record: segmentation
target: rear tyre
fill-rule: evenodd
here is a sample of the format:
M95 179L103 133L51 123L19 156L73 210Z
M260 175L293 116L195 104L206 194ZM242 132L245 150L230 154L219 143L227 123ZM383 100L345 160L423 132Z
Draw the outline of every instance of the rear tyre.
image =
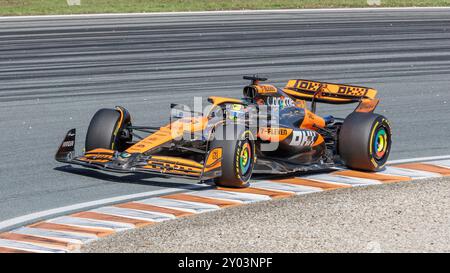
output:
M122 131L127 125L131 125L129 113L124 108L120 108L118 109L101 109L97 111L91 120L86 136L85 147L86 151L88 151L99 148L122 151L126 149L126 145L127 139L122 136Z
M347 167L354 169L368 171L377 171L383 168L387 161L391 148L391 129L389 121L383 116L372 113L364 113L354 112L345 119L339 134L339 155Z
M233 124L218 126L215 131L215 138L211 141L210 150L218 147L222 147L222 156L221 167L222 173L221 177L215 179L215 184L219 186L238 188L244 188L249 186L249 181L252 175L255 161L255 151L253 134L242 125ZM228 134L226 133L228 129Z

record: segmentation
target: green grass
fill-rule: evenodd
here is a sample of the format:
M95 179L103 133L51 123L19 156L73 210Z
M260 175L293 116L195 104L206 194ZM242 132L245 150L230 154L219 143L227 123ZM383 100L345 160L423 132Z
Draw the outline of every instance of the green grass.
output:
M0 15L19 15L64 14L99 13L118 13L141 12L182 11L228 10L255 9L324 8L349 7L369 7L366 0L252 0L248 1L244 0L144 0L81 0L81 6L68 6L67 0L0 0ZM381 0L381 7L440 6L450 6L450 0Z

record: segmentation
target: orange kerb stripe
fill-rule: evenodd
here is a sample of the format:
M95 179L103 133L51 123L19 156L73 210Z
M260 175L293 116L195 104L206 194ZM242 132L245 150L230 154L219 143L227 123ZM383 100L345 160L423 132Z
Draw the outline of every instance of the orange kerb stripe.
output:
M349 170L346 170L342 171L338 171L333 173L333 174L351 177L359 178L363 178L377 180L381 181L383 183L389 183L405 181L409 181L412 179L408 177L407 177L388 175L373 173L364 172Z
M240 203L236 202L222 200L211 198L197 196L185 194L172 194L174 195L163 196L162 198L172 199L176 200L187 201L203 203L209 204L216 205L220 207L229 207L233 206L240 205Z
M450 168L447 168L439 166L423 163L409 163L407 164L394 165L397 167L411 169L423 171L426 171L440 174L445 176L449 176L450 174Z
M12 248L0 247L0 253L33 253L33 252L22 250L14 249Z
M69 216L74 217L89 219L108 221L115 222L132 224L136 226L137 227L141 227L149 225L154 224L154 222L147 221L130 218L125 217L121 216L117 216L100 213L94 212L81 212Z
M218 190L222 190L226 191L237 192L255 194L264 195L268 196L272 198L283 198L288 197L294 195L293 193L282 192L263 189L254 188L250 187L246 188L231 188L217 187Z
M45 222L42 222L31 225L29 227L53 230L71 232L75 233L86 234L96 235L98 237L104 237L110 235L114 233L113 231L107 231L103 229L98 229L88 228L58 224Z
M299 185L320 188L324 190L328 190L341 188L345 188L352 187L349 185L340 185L322 182L315 181L307 179L297 178L286 178L288 179L272 180L270 181L274 182L283 183Z
M191 213L178 210L160 207L151 205L138 203L132 202L128 203L116 205L115 206L117 207L141 210L153 212L157 212L171 214L177 217L181 217L191 215L193 214Z
M48 247L53 247L57 246L61 248L63 248L67 250L71 250L75 248L77 245L53 239L46 238L29 235L18 234L14 233L8 233L10 232L6 233L0 234L0 238L3 239L32 243L43 246Z

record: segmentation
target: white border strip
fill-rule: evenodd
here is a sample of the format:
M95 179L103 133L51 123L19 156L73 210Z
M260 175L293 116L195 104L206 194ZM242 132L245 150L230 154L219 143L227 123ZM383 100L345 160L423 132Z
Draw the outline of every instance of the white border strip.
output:
M205 184L191 184L193 185L188 185L175 189L165 189L146 192L109 198L93 201L71 205L53 209L47 210L26 215L14 218L1 222L0 223L0 232L4 232L16 228L39 221L57 217L69 214L114 204L131 201L144 199L168 194L185 192L189 190L204 188L203 189L209 188L213 189L213 186ZM389 161L388 165L413 162L421 162L439 160L450 159L450 155L443 155L445 156L422 157Z
M424 157L414 158L408 159L404 159L388 161L387 164L391 165L392 164L399 164L406 163L424 161L422 162L428 161L441 160L450 159L450 155L444 155L442 156Z
M323 12L355 12L366 11L370 12L383 11L419 11L446 10L450 10L450 7L440 6L442 7L371 7L354 8L328 8L306 9L284 9L250 10L246 9L240 10L191 11L171 12L158 12L136 13L107 13L77 14L55 15L40 15L18 16L0 16L0 20L17 19L28 19L51 18L74 18L81 17L79 18L88 17L117 17L140 16L164 16L193 15L214 15L237 14L246 14L253 13L257 14L272 13L300 13Z

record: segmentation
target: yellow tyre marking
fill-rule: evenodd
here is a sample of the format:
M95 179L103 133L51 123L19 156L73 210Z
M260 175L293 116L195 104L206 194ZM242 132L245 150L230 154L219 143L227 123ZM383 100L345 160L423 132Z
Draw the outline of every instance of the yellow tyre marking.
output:
M370 155L372 158L373 148L373 139L375 131L379 123L380 122L376 122L376 123L372 130L369 145L370 143L369 149L370 147Z

